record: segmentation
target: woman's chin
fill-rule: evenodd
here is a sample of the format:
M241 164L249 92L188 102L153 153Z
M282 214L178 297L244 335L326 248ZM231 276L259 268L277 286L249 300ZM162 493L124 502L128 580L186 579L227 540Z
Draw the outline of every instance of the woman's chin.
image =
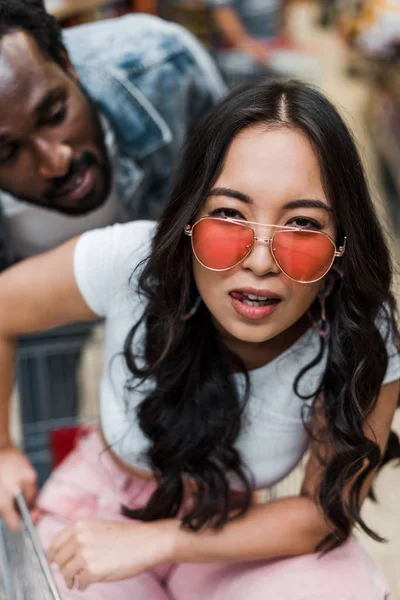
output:
M232 340L236 340L243 343L256 344L264 343L279 334L280 332L276 326L271 327L271 324L268 326L258 323L253 322L249 324L239 323L234 323L230 321L225 328L224 323L220 323L218 329L222 330L222 335Z

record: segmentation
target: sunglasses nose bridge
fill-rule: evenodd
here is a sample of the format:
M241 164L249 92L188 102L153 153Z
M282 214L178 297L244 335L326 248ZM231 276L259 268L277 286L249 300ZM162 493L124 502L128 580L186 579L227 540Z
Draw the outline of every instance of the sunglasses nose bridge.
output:
M254 235L254 242L259 242L271 245L273 240L273 238L267 238L261 237Z
M243 266L252 270L256 275L261 276L265 275L267 273L271 272L279 273L281 270L275 259L272 246L273 238L257 236L254 234L253 239L253 243L247 247L248 252L242 263Z

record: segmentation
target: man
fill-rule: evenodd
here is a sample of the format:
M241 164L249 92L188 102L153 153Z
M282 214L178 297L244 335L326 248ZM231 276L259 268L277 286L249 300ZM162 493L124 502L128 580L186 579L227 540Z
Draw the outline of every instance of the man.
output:
M224 93L223 85L210 58L190 34L178 26L146 15L135 15L65 30L63 41L55 19L46 13L41 0L0 0L0 188L13 197L2 195L1 203L9 222L14 251L17 258L23 258L53 246L91 226L106 225L117 218L157 217L168 195L173 174L183 142L201 117Z
M130 219L157 217L168 197L182 145L198 121L219 99L224 92L224 87L213 63L199 43L181 27L147 15L135 15L65 30L63 37L55 19L46 12L42 0L0 0L0 260L2 269L14 261L45 251L86 230ZM41 410L44 391L35 359L28 358L20 367L26 374L19 382L24 421L55 417L54 409ZM69 362L47 358L47 370L51 375L49 396L57 399L57 406L71 405L67 415L62 410L56 416L69 416L76 410L75 389L63 395L62 376L74 374L79 351L69 350Z

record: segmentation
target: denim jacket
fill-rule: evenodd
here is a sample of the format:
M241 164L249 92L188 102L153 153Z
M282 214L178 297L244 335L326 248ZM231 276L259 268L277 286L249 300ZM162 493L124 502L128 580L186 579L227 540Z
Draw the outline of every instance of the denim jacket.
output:
M126 17L102 21L64 30L64 42L84 90L108 119L116 134L118 149L117 165L118 169L117 192L125 213L129 219L146 218L157 218L170 193L174 171L177 165L183 143L201 118L225 94L225 87L212 60L197 40L181 26L148 15L134 14ZM0 250L0 270L12 259L8 242L5 219L0 216L0 243L5 244Z

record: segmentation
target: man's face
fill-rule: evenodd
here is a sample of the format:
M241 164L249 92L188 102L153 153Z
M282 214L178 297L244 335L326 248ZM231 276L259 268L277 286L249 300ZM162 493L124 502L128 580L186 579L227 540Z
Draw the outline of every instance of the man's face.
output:
M56 63L48 59L39 48L33 38L21 31L6 34L0 41L0 188L18 198L31 203L72 215L85 214L103 204L109 192L111 175L100 122L94 106L81 90L75 73L71 67L64 70Z

